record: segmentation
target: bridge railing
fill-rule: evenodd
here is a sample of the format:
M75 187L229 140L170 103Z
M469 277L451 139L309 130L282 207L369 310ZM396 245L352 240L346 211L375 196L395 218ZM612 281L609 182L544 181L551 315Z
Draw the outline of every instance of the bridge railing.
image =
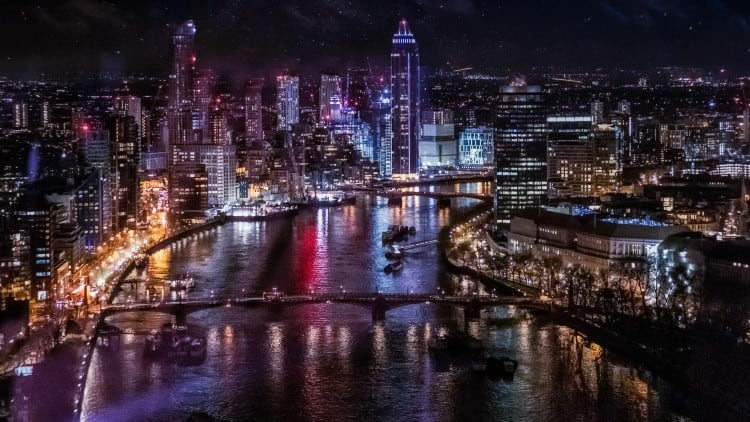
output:
M538 302L538 300L515 296L479 295L448 295L436 293L406 293L336 292L325 292L294 295L279 295L271 298L262 296L221 296L197 297L189 299L152 302L136 302L106 305L102 307L102 312L109 313L123 311L151 310L179 306L189 307L194 306L224 306L266 303L325 302L329 301L344 302L375 303L378 299L387 302L406 302L410 303L425 302L434 302L460 304L478 303L483 304L517 304Z

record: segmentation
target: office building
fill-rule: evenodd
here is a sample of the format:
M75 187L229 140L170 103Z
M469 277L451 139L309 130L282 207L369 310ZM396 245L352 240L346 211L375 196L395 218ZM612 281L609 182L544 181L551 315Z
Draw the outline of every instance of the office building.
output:
M513 213L545 202L547 191L547 156L546 151L547 143L546 112L544 104L544 95L540 87L522 84L501 87L499 100L496 111L495 136L496 182L496 222L498 228L507 227Z
M448 110L427 110L422 113L422 123L421 138L418 149L421 167L445 167L457 165L457 153L458 149L455 137L455 131L452 111Z
M548 136L547 151L549 194L551 198L567 197L571 196L578 197L592 196L594 191L594 178L595 152L592 129L592 116L549 116L547 120Z
M489 166L494 165L494 133L493 129L484 127L478 128L467 128L460 132L458 144L458 157L459 165L470 167Z

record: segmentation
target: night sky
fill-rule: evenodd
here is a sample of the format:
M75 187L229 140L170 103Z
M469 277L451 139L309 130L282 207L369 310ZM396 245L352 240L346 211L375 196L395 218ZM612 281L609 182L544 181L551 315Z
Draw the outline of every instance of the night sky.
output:
M724 66L744 75L750 68L750 1L698 0L581 0L577 1L549 0L497 1L471 0L290 0L260 1L230 0L192 1L188 0L103 2L92 0L23 1L3 0L0 6L0 73L18 77L31 77L43 72L49 75L92 73L102 70L125 73L150 72L159 75L168 73L171 32L181 21L192 18L196 22L199 67L212 67L224 73L259 74L286 69L303 72L327 67L366 66L368 57L373 66L387 64L391 37L401 16L407 19L419 43L422 65L438 67L521 70L536 65L580 66L585 69L620 66L644 69L660 65L692 65L713 68Z

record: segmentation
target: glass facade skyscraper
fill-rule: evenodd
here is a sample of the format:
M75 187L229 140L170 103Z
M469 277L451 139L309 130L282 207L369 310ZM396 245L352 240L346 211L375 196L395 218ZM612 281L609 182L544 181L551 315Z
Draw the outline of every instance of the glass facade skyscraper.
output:
M547 137L546 114L543 94L540 86L502 86L496 113L495 157L496 163L496 223L499 228L508 227L513 213L529 207L538 206L546 200L547 186Z
M398 30L393 37L393 46L391 56L392 130L393 134L392 146L393 150L392 161L392 170L394 174L412 174L418 172L418 154L420 118L419 59L418 47L415 39L409 28L406 20L402 19L399 23Z
M181 24L173 35L173 55L172 71L169 77L169 93L168 114L169 144L182 144L190 142L192 137L193 82L195 75L195 62L194 41L196 29L192 19Z

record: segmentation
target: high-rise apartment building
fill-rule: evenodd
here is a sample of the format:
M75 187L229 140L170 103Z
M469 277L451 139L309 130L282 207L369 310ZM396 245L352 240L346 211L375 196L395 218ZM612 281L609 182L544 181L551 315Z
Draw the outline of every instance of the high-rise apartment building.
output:
M93 190L98 190L98 194L102 198L98 217L99 221L99 229L95 232L99 234L96 240L107 239L113 232L114 212L113 208L114 200L114 178L112 175L114 171L112 164L112 146L110 142L110 136L108 131L89 130L86 131L83 145L84 157L90 166L97 170L98 179L98 183L91 182Z
M393 141L392 170L394 174L413 174L418 172L420 115L420 80L418 47L414 36L410 31L406 20L402 19L399 23L397 32L393 35L392 42L391 64L392 120Z
M136 121L131 115L122 115L111 119L109 124L112 141L111 161L113 169L112 178L114 199L115 201L114 208L116 216L115 223L115 230L119 231L128 228L135 228L137 213L139 183L138 178L139 146Z
M231 138L228 126L228 111L219 105L213 105L208 112L208 135L210 143L214 145L231 145Z
M389 89L383 89L377 99L373 102L372 113L373 156L378 165L378 171L380 176L389 177L392 175L392 155L393 153L392 144L391 98Z
M543 93L540 86L518 85L501 87L499 100L496 111L495 136L496 184L496 222L499 228L508 226L513 213L529 207L536 206L545 201L547 192L547 163L546 150L547 144L546 113Z
M333 118L333 114L331 110L331 104L335 101L341 102L342 91L341 86L341 78L338 74L322 73L321 76L319 96L319 118L320 122L330 122Z
M591 121L593 125L604 123L604 105L602 101L598 100L591 101Z
M194 40L196 32L196 27L191 19L181 24L177 29L172 38L173 56L172 69L169 80L168 123L169 141L171 145L191 142L192 136L193 86L195 75L195 63Z
M299 123L299 76L281 75L277 77L277 130L284 131L290 131L293 124Z
M29 127L29 113L28 104L24 101L20 100L18 101L14 101L12 110L13 128L16 129L24 129Z
M215 93L216 77L214 73L211 69L198 69L195 74L193 90L193 98L194 106L192 126L194 134L194 141L205 143L210 143L210 130L208 121Z
M261 95L264 82L263 78L252 78L245 84L245 118L246 142L248 143L253 140L263 140L262 112L262 99Z

